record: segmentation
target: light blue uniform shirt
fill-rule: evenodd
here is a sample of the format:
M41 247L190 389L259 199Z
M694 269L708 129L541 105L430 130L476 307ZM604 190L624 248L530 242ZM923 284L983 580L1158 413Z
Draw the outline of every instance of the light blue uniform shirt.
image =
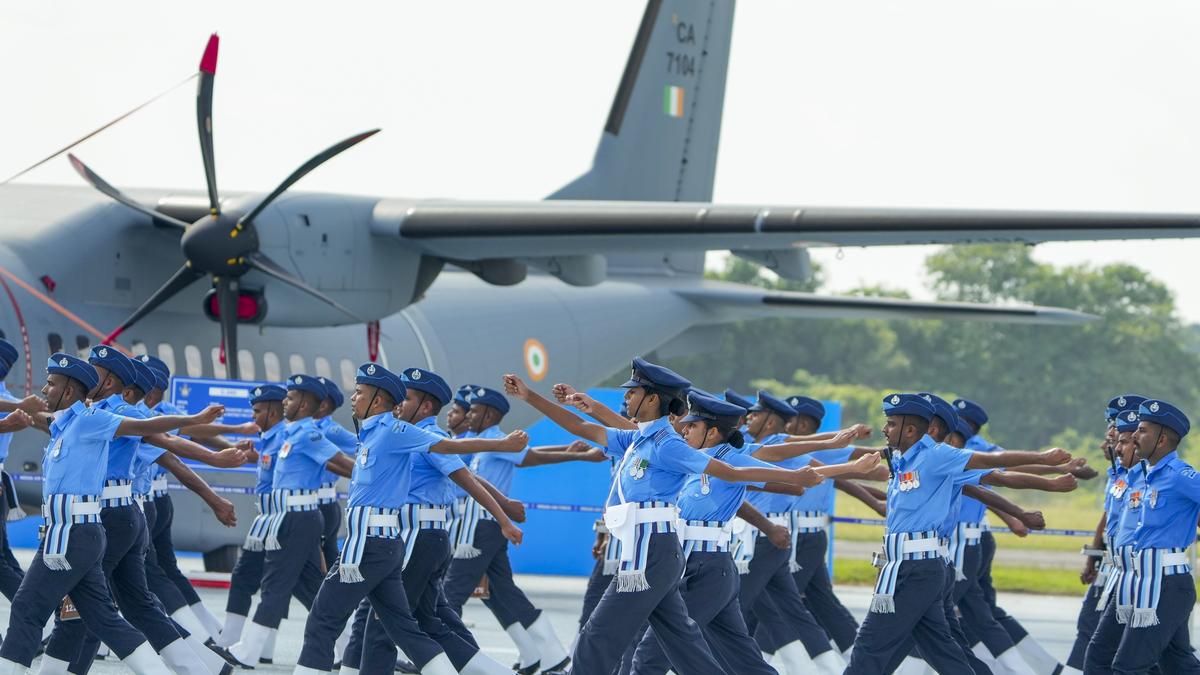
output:
M747 500L753 506L764 514L788 512L792 510L793 496L789 495L752 491L747 494ZM787 434L779 433L766 436L761 443L745 444L744 449L751 455L764 445L780 444L786 442ZM811 461L806 456L802 455L776 463L777 468L794 469L805 466Z
M359 440L356 435L338 423L330 415L314 421L317 427L324 434L326 439L333 443L342 452L352 457L354 457ZM325 471L322 479L322 483L335 483L340 477L330 471Z
M451 484L451 492L453 496L453 500L463 499L468 497L466 491L460 486L456 484ZM466 455L456 455L464 464L468 467L473 466L474 454L468 454ZM475 432L468 430L455 437L458 439L466 439L473 438L477 436Z
M682 518L689 520L728 521L734 518L738 509L744 501L748 486L763 487L764 483L732 483L700 473L691 475L687 478L680 493L678 503ZM698 451L707 456L737 467L778 468L773 465L756 459L746 453L747 447L737 448L725 443Z
M1145 478L1145 491L1142 498L1141 513L1134 535L1135 550L1158 548L1187 548L1196 541L1197 518L1200 514L1200 480L1195 469L1182 459L1173 451L1149 468Z
M124 480L130 480L134 477L133 468L134 458L141 443L141 436L122 436L114 439L110 444L105 479ZM135 405L127 404L119 393L110 396L98 402L94 403L92 407L107 411L120 416L138 419L144 419L148 416Z
M83 403L77 401L59 414L50 424L50 441L46 447L43 458L43 496L62 494L99 496L103 490L104 472L96 469L107 465L110 442L116 437L117 430L124 418L104 410L86 407Z
M978 470L965 470L955 481L955 492L945 519L938 529L939 536L948 538L956 528L959 522L958 516L960 500L968 498L962 494L962 487L969 485L978 485L983 477L991 473L993 469L982 469Z
M6 462L13 436L11 433L0 434L0 463ZM8 391L3 381L0 381L0 400L15 402L20 401ZM0 413L0 419L7 417L8 413Z
M317 428L312 418L308 417L299 421L288 423L284 431L284 441L275 459L274 476L274 489L305 490L317 490L321 485L325 471L325 464L339 452L337 446L325 439L324 435Z
M185 415L186 413L169 401L163 400L158 403L152 410L159 415ZM151 467L150 478L151 480L165 474L167 470L156 464ZM178 433L178 430L174 430L170 433Z
M825 480L816 486L805 488L804 495L792 496L790 510L795 511L816 511L832 515L836 495L833 480ZM854 448L840 448L807 453L796 458L800 466L810 465L814 459L826 465L839 464L848 461Z
M348 506L371 506L383 508L399 508L406 503L410 489L411 460L416 454L429 453L431 447L444 438L397 419L388 412L371 417L362 423L360 443L350 483Z
M1104 500L1104 509L1106 513L1105 534L1109 542L1115 542L1116 531L1120 521L1121 514L1124 509L1124 501L1128 488L1127 482L1128 476L1128 470L1119 464L1114 468L1110 466L1107 470L1108 477L1106 484ZM1118 480L1125 481L1125 490L1119 498L1111 494Z
M274 466L278 453L282 446L286 435L284 422L280 421L266 431L261 432L257 448L260 457L257 467L256 475L255 494L266 494L272 491L274 484Z
M516 453L490 452L476 453L473 457L471 467L473 471L487 480L503 494L509 494L516 466L524 460L528 452L528 447ZM476 437L488 439L503 439L507 435L495 425L480 432Z
M958 449L946 444L936 442L926 434L906 451L893 456L894 473L888 482L886 528L888 533L917 532L940 529L949 515L951 503L972 455L969 451ZM901 490L901 481L907 477L916 483L916 488Z
M157 473L166 471L155 462L167 451L148 443L139 443L134 454L131 468L132 482L132 491L134 495L148 495L151 490L152 479ZM139 401L135 406L144 418L159 416L159 413L148 408L143 401Z
M411 479L407 503L438 505L451 504L455 498L454 489L459 486L448 478L451 473L467 467L460 456L435 453L418 453L412 456ZM416 423L418 428L443 438L448 438L448 434L439 427L435 416L430 416Z
M607 428L604 452L608 455L621 460L606 505L616 505L623 502L659 501L676 503L684 483L691 474L703 473L710 460L709 456L690 447L672 427L667 417L663 416L649 423L639 423L636 430Z
M1118 515L1116 527L1110 530L1110 538L1115 547L1131 546L1135 544L1135 533L1140 517L1145 494L1145 473L1144 466L1141 462L1137 462L1124 474L1127 485L1123 498L1113 500L1113 510Z
M964 496L959 500L958 515L958 521L968 523L978 523L983 520L987 508L976 499ZM977 433L964 443L965 450L975 452L997 452L1005 449L989 441Z

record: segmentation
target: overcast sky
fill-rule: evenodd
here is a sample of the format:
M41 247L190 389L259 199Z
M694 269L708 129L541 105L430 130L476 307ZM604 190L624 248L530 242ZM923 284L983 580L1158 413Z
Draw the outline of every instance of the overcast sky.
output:
M244 2L166 3L142 1L5 4L0 22L0 175L7 175L193 72L210 31L222 34L214 123L219 185L228 190L268 190L312 153L356 131L382 125L384 132L305 178L298 188L393 196L530 199L543 196L587 169L643 8L640 0L484 2ZM1200 2L1011 1L810 2L754 0L740 3L736 19L714 200L731 203L1177 211L1200 211ZM77 153L114 185L203 189L203 177L195 133L193 88L189 85L80 148ZM1185 320L1200 321L1200 288L1194 280L1200 241L1050 244L1037 247L1038 259L1060 264L1126 260L1150 269L1175 291ZM923 247L816 252L834 289L879 283L921 294ZM27 182L79 183L64 159L29 174Z

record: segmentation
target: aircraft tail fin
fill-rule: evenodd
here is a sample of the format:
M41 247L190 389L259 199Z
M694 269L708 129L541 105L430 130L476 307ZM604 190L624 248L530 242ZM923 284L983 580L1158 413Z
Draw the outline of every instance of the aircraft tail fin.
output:
M590 170L548 197L553 199L647 200L656 201L711 201L714 181L733 21L734 0L649 0L621 79ZM635 256L610 256L609 267L645 267L652 259L655 267L662 268L662 254L639 254ZM702 272L703 254L681 254L667 261L676 272Z

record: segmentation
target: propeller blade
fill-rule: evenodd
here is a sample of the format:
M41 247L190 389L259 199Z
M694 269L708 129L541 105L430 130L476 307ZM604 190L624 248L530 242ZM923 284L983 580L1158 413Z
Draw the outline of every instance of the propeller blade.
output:
M212 130L212 107L213 87L216 69L219 41L218 35L215 33L210 36L200 63L196 103L197 119L200 146L205 172L211 214L215 216L219 213L219 203L216 180Z
M115 330L102 341L106 345L111 344L121 333L195 281L204 275L185 264L161 287Z
M73 167L82 178L96 189L115 200L131 208L162 222L172 225L184 230L188 225L181 221L158 212L151 208L141 204L117 189L100 177L75 156L69 153L68 157Z
M318 166L344 151L381 131L377 128L346 139L328 148L310 159L291 174L264 199L248 213L239 219L238 226L250 223L272 202L291 186Z
M237 306L238 298L236 281L225 277L220 277L216 281L219 318L226 363L228 378L235 380L239 379L237 351Z
M246 255L246 263L255 269L307 293L342 312L359 323L366 323L366 321L333 299L291 274L265 255L257 251Z

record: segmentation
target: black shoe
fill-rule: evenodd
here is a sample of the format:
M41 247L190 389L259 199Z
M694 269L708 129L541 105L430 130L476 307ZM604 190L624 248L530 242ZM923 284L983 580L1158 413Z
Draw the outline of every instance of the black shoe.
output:
M226 663L222 668L219 675L232 675L234 672L234 667L232 664Z
M564 660L550 668L542 671L542 675L567 675L571 661L569 657L564 659Z
M273 660L272 658L260 657L259 662L261 664L265 665L269 665L273 664Z
M232 654L227 648L216 645L214 641L211 638L204 642L204 646L211 650L223 659L228 664L236 666L243 666Z
M342 665L342 661L335 661L333 664L331 672L335 672L339 671Z
M418 668L412 663L398 656L395 668L396 672L406 675L420 675L420 669Z
M539 671L540 665L540 661L537 661L532 664L522 669L519 662L513 664L512 668L515 671L516 675L534 675Z

